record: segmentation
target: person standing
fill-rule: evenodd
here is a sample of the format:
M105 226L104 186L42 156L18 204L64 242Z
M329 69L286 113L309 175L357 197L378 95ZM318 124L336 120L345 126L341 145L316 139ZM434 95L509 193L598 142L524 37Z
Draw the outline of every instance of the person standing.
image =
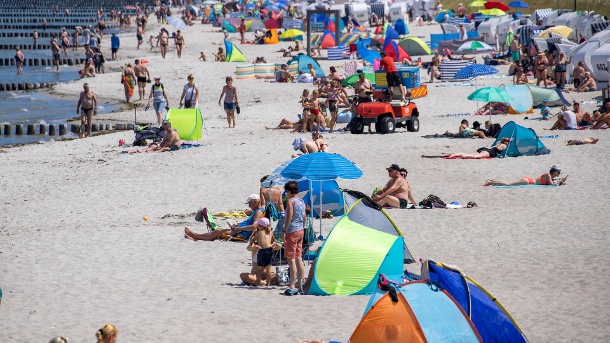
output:
M168 97L165 91L164 86L160 81L162 79L158 76L154 76L154 84L152 85L147 106L148 108L152 99L153 103L153 107L156 113L158 125L161 126L162 122L162 113L163 109L167 109L169 105Z
M287 203L284 230L282 237L284 244L284 248L285 256L288 262L290 271L290 280L289 287L285 290L284 295L296 295L301 291L302 281L304 272L304 268L302 258L302 245L304 237L304 230L307 223L305 202L298 197L299 189L296 181L289 181L284 187L288 198ZM294 286L296 280L298 283L298 288Z
M46 31L48 24L47 20L45 19L47 18L42 18L42 21L43 31Z
M91 132L92 122L92 115L97 112L98 103L97 98L95 94L89 87L88 83L83 83L83 90L80 94L79 100L77 104L77 114L80 114L81 120L81 132L79 136L82 138L90 137L89 136Z
M159 35L159 41L161 45L161 55L164 60L166 55L168 42L169 40L169 36L166 30L162 29Z
M139 59L136 59L135 62L134 72L137 80L139 95L139 100L145 99L145 90L147 82L149 82L150 78L150 74L146 66L143 65Z
M58 43L57 42L55 33L54 35L53 33L50 43L51 48L53 56L53 60L54 64L56 67L56 72L59 72L60 68L59 69L60 59L60 48Z
M370 102L372 101L369 93L373 92L372 91L372 85L371 81L366 78L364 72L358 70L358 80L354 86L354 90L358 98L358 103Z
M510 44L510 48L513 62L517 62L521 59L520 55L521 49L521 45L519 42L519 36L515 35L512 42Z
M383 51L380 54L382 58L380 62L380 69L385 70L386 74L387 82L389 89L393 95L393 87L399 87L401 94L401 96L403 103L406 99L405 90L399 73L394 63L394 60Z
M121 77L121 83L123 84L125 93L126 103L131 103L131 98L133 95L136 82L135 73L133 69L131 64L127 64L126 68L123 71Z
M39 35L36 29L34 29L33 36L33 44L35 48L38 44Z
M175 35L174 40L177 56L179 58L181 58L183 46L185 41L184 40L184 36L182 35L180 30L177 30L177 34Z
M137 38L138 42L137 49L139 50L141 45L143 42L143 36L142 36L144 32L143 27L143 26L139 24L137 28Z
M73 51L77 51L78 45L79 47L78 41L79 31L76 27L72 35L72 49Z
M242 18L238 29L240 36L240 42L241 44L245 44L245 33L246 29L245 20L246 19Z
M232 77L226 77L226 84L223 88L218 102L219 106L224 95L224 110L226 111L229 128L235 128L235 110L239 105L238 100L238 96L237 91L235 86L233 86L233 81Z
M459 40L462 41L467 39L468 38L467 33L467 31L463 23L460 23L459 26Z
M18 47L16 50L16 53L14 57L16 63L17 73L20 74L22 73L22 65L25 61L25 58L23 53Z
M120 47L120 38L114 33L112 33L111 40L111 53L112 51L111 60L113 60L113 61L117 59L118 51Z
M184 108L194 108L198 106L199 93L199 89L198 85L194 81L194 74L189 74L187 78L188 82L184 87L183 92L181 96L179 106L182 107L184 103Z
M85 45L88 45L90 42L91 33L90 26L86 26L82 33L83 41Z

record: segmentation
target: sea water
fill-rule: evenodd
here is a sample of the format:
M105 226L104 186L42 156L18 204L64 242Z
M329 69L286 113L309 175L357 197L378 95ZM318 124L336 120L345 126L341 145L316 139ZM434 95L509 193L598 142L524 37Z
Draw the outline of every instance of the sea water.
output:
M22 73L17 75L17 70L15 66L5 66L0 68L0 83L30 83L53 82L66 82L78 79L80 77L77 68L64 66L65 67L60 67L60 71L56 72L54 66L40 66L34 67L26 66L22 66Z
M78 99L78 94L75 94L74 99L66 99L54 97L47 94L43 91L12 91L10 92L0 92L0 125L11 124L12 131L10 136L4 135L4 127L2 127L2 134L0 137L0 145L31 143L48 141L52 139L65 138L57 136L58 132L56 128L56 136L40 135L15 135L14 128L15 124L24 124L24 132L29 124L63 124L69 119L76 117L76 106ZM98 105L98 114L109 113L119 108L117 105L102 104ZM68 137L72 135L68 132Z

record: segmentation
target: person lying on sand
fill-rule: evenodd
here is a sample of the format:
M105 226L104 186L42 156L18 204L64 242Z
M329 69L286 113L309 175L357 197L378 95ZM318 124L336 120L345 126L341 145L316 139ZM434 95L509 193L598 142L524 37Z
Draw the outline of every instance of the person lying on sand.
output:
M194 232L189 228L185 226L184 237L185 238L195 241L199 240L212 241L221 238L237 237L244 240L248 239L253 231L257 229L257 223L263 216L263 208L260 207L260 197L256 194L251 194L245 202L252 211L249 217L245 220L235 225L229 224L230 229L218 229L207 233L199 234Z
M162 141L159 143L153 143L149 145L149 147L143 150L137 149L126 152L130 154L144 152L151 153L180 150L182 146L182 142L177 132L173 130L170 121L164 120L162 126L164 130L164 135Z
M595 144L600 140L597 138L589 137L581 140L567 140L565 141L565 145L569 145L567 146L574 145Z
M414 204L416 203L413 197L410 185L407 182L405 178L401 174L401 169L397 164L393 164L389 167L385 169L389 172L390 179L384 187L373 195L371 199L381 206L387 206L404 209L408 207L408 201Z
M465 159L484 159L497 157L499 155L505 150L510 142L510 138L503 138L500 143L490 148L484 147L479 148L476 153L454 153L443 155L422 155L422 158L435 158L458 159L458 158Z
M300 151L304 154L314 153L319 152L319 150L317 144L312 140L305 140L302 138L296 138L293 142L293 147L295 151ZM293 158L297 157L301 155L301 154L296 153L298 154L293 154L292 157Z
M461 121L458 133L451 133L447 130L443 135L454 138L486 138L485 133L481 130L477 130L473 128L469 128L469 121L465 119Z
M503 103L499 102L492 102L491 105L491 115L507 114L508 110L507 106ZM487 103L486 105L479 109L473 114L476 115L490 115L490 103Z
M545 173L536 178L532 178L527 176L520 179L516 181L512 182L500 180L493 180L489 179L485 182L484 186L492 186L499 185L503 186L526 185L530 184L541 185L552 185L556 186L565 185L566 183L567 176L560 179L558 178L561 173L561 168L557 165L553 165L548 173Z
M318 131L314 131L313 133L312 131L312 140L314 141L320 152L328 152L329 148L328 149L328 144L324 141L322 136Z

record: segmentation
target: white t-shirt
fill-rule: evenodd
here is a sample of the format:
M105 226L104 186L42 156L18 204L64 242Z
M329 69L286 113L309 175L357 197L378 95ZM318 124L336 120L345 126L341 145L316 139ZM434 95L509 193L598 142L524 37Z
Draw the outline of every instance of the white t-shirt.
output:
M298 76L297 81L299 83L312 83L313 81L313 77L308 73L303 73Z
M568 110L558 114L562 116L566 122L568 130L569 129L575 129L577 128L576 117L575 113L573 111L569 110Z
M189 87L189 85L187 83L184 87L184 88L186 91L184 101L192 100L193 104L196 102L197 102L196 95L196 90L198 89L198 85L194 83L194 87ZM192 93L195 92L194 94Z
M443 7L443 5L439 3L436 7L437 12L438 12L442 11Z

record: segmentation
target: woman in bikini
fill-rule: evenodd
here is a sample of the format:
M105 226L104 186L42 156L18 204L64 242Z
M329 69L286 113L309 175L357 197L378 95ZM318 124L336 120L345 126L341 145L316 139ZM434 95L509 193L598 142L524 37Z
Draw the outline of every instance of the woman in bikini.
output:
M311 100L309 97L309 91L308 89L304 89L301 98L301 104L303 108L302 117L303 121L305 124L305 130L311 130L313 126L313 121L312 117L310 113L311 104Z
M324 115L322 113L320 109L319 96L319 90L314 90L312 94L310 105L310 110L312 121L315 125L315 130L319 132L325 125ZM312 124L312 131L314 128Z
M178 30L177 33L174 38L175 42L175 46L178 59L179 58L181 58L182 50L184 42L184 36L182 35L180 30Z
M484 147L479 148L476 153L454 153L443 155L422 155L422 158L434 158L457 159L459 158L464 159L483 159L494 158L501 154L508 146L510 142L510 138L504 137L500 143L490 148Z
M547 77L547 68L549 64L549 62L543 52L539 52L536 58L535 64L536 74L536 86L540 86L541 81L542 82L544 83L544 87L546 88L548 84Z
M513 84L517 85L520 84L528 84L528 79L524 72L524 71L523 67L518 67L516 72L513 78Z
M571 64L571 59L566 59L564 52L560 52L555 66L555 81L557 85L557 88L563 89L564 85L567 84L566 75L567 70L567 66L570 62Z
M557 165L553 165L548 173L545 173L536 178L532 178L527 176L513 182L511 182L500 180L493 180L489 179L485 182L484 186L497 186L495 185L503 186L526 185L533 185L531 184L540 185L551 185L558 186L566 184L566 177L560 179L558 178L561 173L561 169Z
M312 132L312 140L316 143L319 152L328 152L329 148L328 149L328 144L324 141L322 135L318 132Z
M330 124L329 133L332 133L334 127L337 120L338 111L337 104L338 98L341 91L338 87L336 80L332 80L330 84L330 88L329 88L326 101L331 114L331 119Z

